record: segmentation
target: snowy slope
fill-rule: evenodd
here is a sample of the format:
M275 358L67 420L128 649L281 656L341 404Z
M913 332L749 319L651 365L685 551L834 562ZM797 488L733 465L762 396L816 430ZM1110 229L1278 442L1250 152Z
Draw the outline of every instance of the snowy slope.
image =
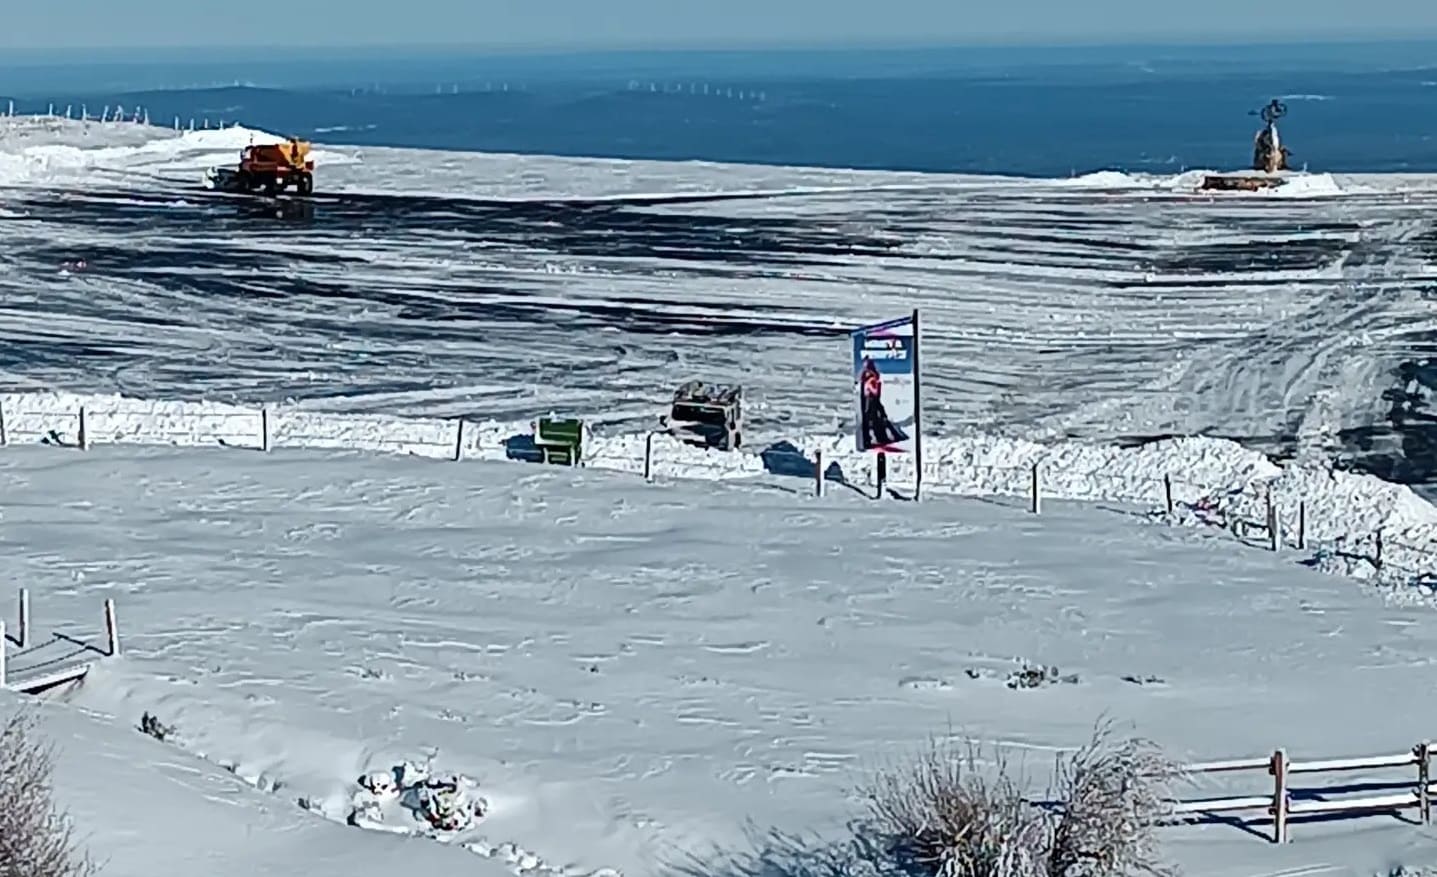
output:
M649 485L620 475L486 463L457 467L425 460L276 451L271 459L224 451L99 448L87 454L19 447L0 458L10 577L36 588L36 625L84 623L104 596L120 602L125 656L99 668L71 702L96 713L83 740L196 776L166 798L189 799L197 782L235 798L240 820L291 820L323 850L376 842L359 829L316 826L317 813L342 821L356 776L409 758L476 778L491 816L458 842L518 845L551 868L619 868L628 876L677 874L695 856L723 875L722 858L756 853L744 824L822 841L847 814L845 792L864 769L952 725L1013 747L1040 780L1052 749L1075 745L1099 713L1110 712L1190 759L1263 753L1277 744L1312 757L1400 750L1437 722L1431 703L1410 693L1426 686L1435 632L1428 609L1379 608L1347 583L1220 540L1061 504L1034 518L1016 504L947 500L921 504L875 503L841 490L820 501L771 486ZM1295 829L1296 843L1281 849L1225 825L1171 829L1172 848L1195 875L1253 874L1324 862L1337 874L1370 874L1422 839L1420 830L1380 818ZM1002 679L1024 661L1056 665L1079 681L1031 691L1009 690ZM98 854L127 852L124 826L98 814L89 828ZM170 752L132 730L145 710L176 726ZM275 791L265 812L214 763ZM203 834L177 833L180 855L209 842ZM73 766L75 800L91 788ZM405 851L437 844L392 838Z
M104 877L139 877L174 874L222 874L291 877L299 863L309 877L353 877L358 874L391 873L409 868L497 877L513 873L500 862L476 862L469 852L436 844L398 845L379 835L365 835L316 817L307 818L289 802L258 790L224 768L187 755L137 733L123 717L48 704L41 709L40 731L56 749L58 799L76 823L76 838L102 867ZM0 691L0 721L27 705L16 695Z
M1193 197L1193 180L1105 174L1065 181L488 156L326 147L315 214L278 216L190 189L204 165L230 161L255 131L192 132L0 119L0 389L126 393L135 399L21 392L0 396L10 447L0 454L0 512L11 580L34 589L38 626L82 623L106 595L120 601L126 656L99 668L54 721L68 740L66 792L121 875L156 872L144 815L107 816L113 787L134 788L186 825L169 860L242 859L251 874L303 854L304 872L420 867L656 877L800 874L842 822L854 772L953 724L1039 758L1079 741L1100 711L1128 720L1184 757L1367 754L1405 749L1434 725L1424 698L1434 622L1412 575L1429 573L1437 511L1405 489L1321 466L1341 429L1372 422L1395 365L1430 353L1430 215L1437 179L1309 177L1281 196ZM923 308L931 502L874 504L839 483L815 500L795 466L820 451L855 486L868 484L867 464L847 451L846 327ZM1296 830L1297 844L1279 849L1222 825L1173 829L1172 848L1195 875L1358 874L1437 861L1424 832L1379 818ZM476 778L490 815L449 846L343 826L356 777L408 758ZM740 378L750 388L748 442L770 455L711 455L660 445L659 486L638 479L644 431L677 381ZM1268 554L1217 529L1155 526L1110 507L1152 509L1169 474L1181 505L1208 497L1223 515L1256 518L1271 487L1289 533L1304 500L1315 554ZM600 420L587 471L500 464L505 441L552 408ZM1202 438L1120 451L1115 435L1205 431L1314 453L1314 463L1282 469L1235 442ZM1025 660L1079 674L1077 684L1013 692L1002 679ZM1370 576L1371 535L1386 533L1388 601L1327 572ZM1050 495L1087 501L1027 515L1020 497L1037 462ZM133 730L144 710L177 727L166 744ZM274 452L256 455L258 403L269 403ZM83 404L92 452L41 446L72 443ZM248 849L214 836L244 826ZM468 464L443 463L457 440Z
M327 147L321 153L321 198L313 216L282 221L245 201L208 199L192 188L205 164L230 162L251 131L152 132L148 145L77 150L0 137L32 183L1 196L0 252L8 271L0 283L0 380L15 388L54 387L162 398L216 398L252 402L294 396L316 407L522 419L550 406L632 427L649 421L674 383L689 377L745 381L757 430L834 431L848 417L842 331L854 324L923 308L930 428L1099 438L1207 431L1288 453L1352 450L1344 433L1384 417L1396 365L1432 354L1431 265L1437 246L1430 218L1437 185L1427 177L1313 177L1284 195L1193 197L1194 176L1143 179L1114 173L1051 181L956 176L543 158ZM664 203L683 194L728 194L721 201ZM71 187L61 195L34 187L42 180Z

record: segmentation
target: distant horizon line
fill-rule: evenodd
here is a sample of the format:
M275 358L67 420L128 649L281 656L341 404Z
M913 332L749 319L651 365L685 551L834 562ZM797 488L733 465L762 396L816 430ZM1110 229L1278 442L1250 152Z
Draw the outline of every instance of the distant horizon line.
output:
M527 43L485 44L438 42L416 43L361 42L313 45L291 44L212 44L105 46L48 46L0 47L7 61L84 54L108 56L215 54L254 56L297 53L327 55L422 52L472 56L571 56L775 53L853 53L883 51L995 51L1008 50L1053 51L1135 49L1231 49L1420 46L1437 45L1437 32L1415 36L1409 33L1357 35L1348 32L1331 34L1277 35L1260 40L1211 35L1185 38L1138 36L1128 39L1078 39L1060 42L999 36L981 40L961 41L908 40L811 42L788 40L737 42L720 41L675 43L658 46L651 44L538 44Z

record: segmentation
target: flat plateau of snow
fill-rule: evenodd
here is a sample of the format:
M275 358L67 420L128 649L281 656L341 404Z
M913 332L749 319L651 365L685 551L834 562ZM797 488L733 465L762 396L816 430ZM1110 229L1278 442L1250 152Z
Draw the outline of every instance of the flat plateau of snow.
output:
M1184 759L1261 755L1280 745L1299 758L1402 751L1437 725L1437 705L1415 694L1429 685L1437 623L1427 609L1384 606L1350 583L1199 531L1145 524L1127 514L1056 502L1034 517L1017 502L954 498L881 503L838 488L821 500L792 491L788 480L650 485L618 472L279 449L267 457L228 450L96 447L88 453L32 445L0 454L7 578L33 588L35 630L92 628L104 597L118 602L123 649L47 715L63 755L61 794L82 821L84 838L114 877L155 873L157 854L169 865L233 862L237 873L355 874L356 860L441 868L527 865L533 874L726 875L797 873L850 814L847 792L865 771L952 727L1006 746L1040 782L1055 751L1078 744L1101 713L1131 724ZM1279 848L1229 825L1173 827L1169 850L1194 875L1248 875L1323 865L1331 875L1369 875L1390 864L1432 862L1431 835L1387 817L1294 827L1294 843ZM343 825L358 777L409 760L474 778L489 816L447 845ZM1012 690L1003 679L1025 662L1056 666L1076 683ZM1263 791L1263 775L1193 788L1193 795ZM176 730L161 744L135 730L146 710ZM789 859L789 871L761 870L753 858Z

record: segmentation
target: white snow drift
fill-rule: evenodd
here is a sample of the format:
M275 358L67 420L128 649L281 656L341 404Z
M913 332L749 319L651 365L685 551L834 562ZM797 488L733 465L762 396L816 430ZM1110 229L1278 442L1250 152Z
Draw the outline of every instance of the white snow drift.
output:
M1053 751L1082 742L1099 713L1132 722L1182 760L1250 756L1284 745L1298 759L1399 751L1437 723L1437 708L1424 696L1436 640L1429 608L1382 605L1350 582L1223 539L1059 502L1033 517L1022 504L935 497L920 503L878 502L838 488L821 499L764 483L645 482L624 473L371 454L96 445L90 452L25 444L0 453L7 579L31 585L37 634L90 622L98 599L114 596L122 616L125 656L101 662L71 699L90 731L72 740L70 718L52 728L69 764L60 793L85 816L86 842L121 877L209 857L219 877L255 872L289 851L289 867L329 875L364 849L413 858L413 867L468 870L659 877L764 873L751 860L815 862L851 811L844 795L863 771L953 727L1002 745L1041 784ZM1170 830L1170 850L1195 877L1235 877L1325 863L1337 875L1368 875L1393 861L1422 864L1422 830L1385 817L1297 827L1283 848L1221 823ZM483 814L461 830L406 838L349 825L359 781L409 761L437 777L458 777ZM1219 777L1189 795L1259 792L1270 783L1263 775ZM1056 666L1064 684L1012 689L1004 679L1025 666ZM431 834L402 805L379 824ZM169 728L162 743L136 729L147 711Z

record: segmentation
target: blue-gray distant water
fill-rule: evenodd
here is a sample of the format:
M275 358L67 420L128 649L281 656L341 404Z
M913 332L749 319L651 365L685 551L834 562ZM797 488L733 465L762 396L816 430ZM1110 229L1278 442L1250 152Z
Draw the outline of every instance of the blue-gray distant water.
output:
M1163 173L1187 168L1244 166L1258 120L1247 114L1275 96L1289 103L1282 130L1298 164L1332 171L1437 171L1437 43L1197 47L1018 48L497 55L430 52L215 53L85 56L10 54L0 62L0 101L13 96L18 112L70 107L98 114L105 105L144 106L154 122L233 122L332 142L448 149L1057 176L1108 168Z

